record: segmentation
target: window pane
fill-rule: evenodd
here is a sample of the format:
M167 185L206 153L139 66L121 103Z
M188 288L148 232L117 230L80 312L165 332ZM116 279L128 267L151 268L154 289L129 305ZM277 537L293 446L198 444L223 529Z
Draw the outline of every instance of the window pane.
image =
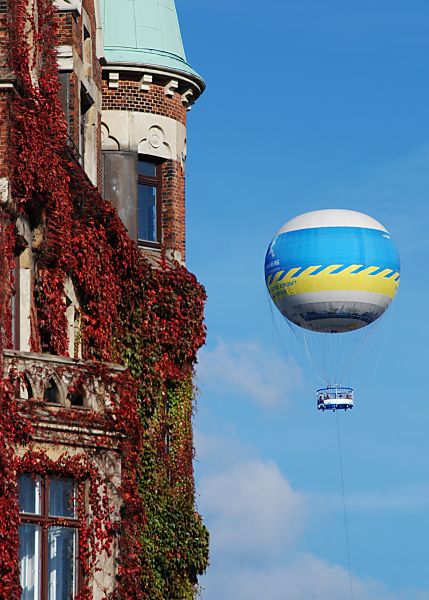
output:
M19 509L21 513L36 514L40 514L41 508L40 500L41 496L41 486L40 477L34 477L29 474L24 474L19 477L18 483L19 491Z
M20 571L20 584L22 589L21 600L40 600L40 540L41 530L40 526L26 523L19 526L19 538L20 544L19 549Z
M138 185L138 236L139 240L152 241L152 242L157 241L157 235L156 194L157 192L156 187L145 185Z
M48 527L48 600L72 600L76 592L76 565L77 533L76 529L56 526Z
M156 168L157 168L156 164L141 160L139 160L138 163L138 174L152 177L156 177Z
M75 518L76 516L76 481L70 478L62 478L52 477L49 482L49 515L62 517Z

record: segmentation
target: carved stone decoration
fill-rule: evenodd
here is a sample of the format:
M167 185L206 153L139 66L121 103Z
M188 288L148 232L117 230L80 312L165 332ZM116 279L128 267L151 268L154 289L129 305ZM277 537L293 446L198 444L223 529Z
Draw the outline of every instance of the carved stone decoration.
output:
M165 85L164 90L165 95L169 97L173 97L176 89L177 90L179 85L178 81L173 79L174 80L171 80Z
M142 154L146 154L158 156L171 156L171 148L165 138L165 133L162 127L153 124L149 129L146 137L141 140L138 146L138 152Z
M120 145L117 139L110 135L109 129L105 123L101 123L101 138L102 150L114 150L116 151L120 149Z
M148 74L143 74L143 75L140 81L140 89L143 91L149 91L150 89L150 84L152 83L153 77L152 75Z
M181 97L182 102L185 106L190 107L194 102L194 93L192 89L189 89L183 93Z
M81 14L82 6L82 0L54 0L54 3L56 7L59 11L76 11L80 14Z
M117 72L109 72L109 80L108 85L110 89L118 89L119 85L119 73Z
M149 145L153 148L156 149L160 147L161 145L165 143L164 140L164 136L165 138L164 132L160 127L156 126L152 126L149 130L148 141Z
M183 164L186 153L186 127L181 123L171 118L159 115L134 111L104 110L102 114L102 150L118 150L126 152L136 152L160 158L175 160Z
M0 178L0 204L6 204L9 200L9 182L8 178L4 177Z
M58 391L58 408L70 407L69 394L80 380L85 392L85 402L83 407L95 411L102 411L111 406L115 400L117 392L114 387L114 374L124 371L123 367L115 365L110 366L112 378L111 384L106 383L96 375L89 374L87 364L82 360L59 356L12 350L4 350L5 362L4 367L6 372L16 371L24 375L27 385L27 389L31 388L32 396L40 400L44 397L45 390L50 382L54 384ZM25 390L21 396L25 396Z

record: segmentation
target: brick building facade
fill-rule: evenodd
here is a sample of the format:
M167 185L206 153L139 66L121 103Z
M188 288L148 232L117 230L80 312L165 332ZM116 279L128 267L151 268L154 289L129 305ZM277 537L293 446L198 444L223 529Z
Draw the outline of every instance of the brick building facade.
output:
M187 110L204 90L204 82L185 60L173 1L133 0L53 0L37 0L0 0L0 193L2 241L11 251L0 265L3 343L3 405L13 402L12 424L1 431L5 465L9 459L13 473L0 484L10 491L7 508L12 530L0 522L0 600L49 600L135 598L190 600L197 591L197 577L207 564L207 536L194 506L192 463L192 367L197 346L203 342L203 324L197 310L182 304L181 284L200 307L202 295L185 268L185 178ZM55 48L58 72L56 84L49 69L50 48ZM60 117L51 116L52 95L54 87ZM180 319L190 324L190 332L181 331ZM129 39L130 30L140 32L134 41ZM127 276L134 291L126 295ZM162 535L156 528L163 513ZM139 289L139 272L147 279ZM111 314L103 313L101 306L111 306ZM55 186L53 172L62 173ZM188 349L186 336L196 342ZM46 132L40 119L46 114ZM143 296L136 306L138 288ZM133 19L127 8L134 5ZM140 338L128 333L139 330Z

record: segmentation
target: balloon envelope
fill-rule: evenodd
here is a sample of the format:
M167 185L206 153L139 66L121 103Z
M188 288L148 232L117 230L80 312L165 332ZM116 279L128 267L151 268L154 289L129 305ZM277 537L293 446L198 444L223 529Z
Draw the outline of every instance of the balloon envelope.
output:
M398 253L387 230L378 222L365 214L350 210L328 209L303 214L286 223L278 232L268 248L265 263L265 279L272 300L283 315L296 325L317 332L338 333L356 330L371 323L383 314L396 294L400 277L400 265Z

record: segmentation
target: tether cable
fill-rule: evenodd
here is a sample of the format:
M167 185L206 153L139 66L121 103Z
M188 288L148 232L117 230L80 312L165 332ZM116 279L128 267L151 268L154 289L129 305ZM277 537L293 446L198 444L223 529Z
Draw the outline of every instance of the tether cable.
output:
M342 456L340 434L338 414L338 411L336 411L337 441L338 439L339 459L340 473L342 492L345 535L347 552L348 566L349 575L350 593L351 600L354 600L353 586L351 565L350 550L348 527L347 513L346 509L345 492L343 471Z

